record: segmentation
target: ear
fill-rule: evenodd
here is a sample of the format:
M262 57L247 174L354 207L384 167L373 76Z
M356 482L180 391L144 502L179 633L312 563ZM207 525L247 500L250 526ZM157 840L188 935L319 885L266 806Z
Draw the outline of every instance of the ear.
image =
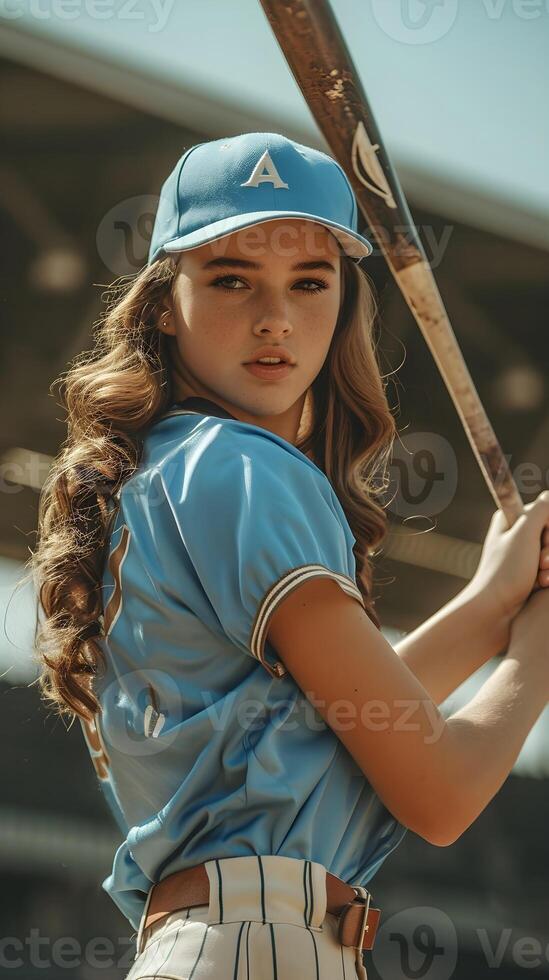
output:
M160 307L157 319L157 326L160 331L166 334L175 335L176 332L173 320L173 312L169 306L163 303Z

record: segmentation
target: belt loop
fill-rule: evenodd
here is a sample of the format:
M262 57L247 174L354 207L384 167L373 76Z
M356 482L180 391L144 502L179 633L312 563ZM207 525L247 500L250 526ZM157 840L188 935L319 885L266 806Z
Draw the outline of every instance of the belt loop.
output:
M154 886L153 884L148 893L145 905L139 926L136 942L136 953L134 958L134 962L142 952L142 948L144 933L144 926Z

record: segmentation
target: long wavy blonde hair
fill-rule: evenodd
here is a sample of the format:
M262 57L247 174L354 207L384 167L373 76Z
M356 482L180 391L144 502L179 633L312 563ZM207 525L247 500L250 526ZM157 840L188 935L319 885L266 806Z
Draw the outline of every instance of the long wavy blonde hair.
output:
M115 281L106 292L106 308L93 328L93 348L77 355L56 382L67 417L67 435L50 469L40 495L36 547L27 562L39 596L34 655L41 668L37 679L42 697L62 715L90 720L101 707L92 689L93 677L106 662L97 637L102 634L102 579L118 492L139 465L146 430L173 402L169 344L173 339L157 328L163 300L171 294L176 271L176 258L163 257L132 276ZM296 446L324 471L338 496L355 539L356 581L371 620L381 628L373 606L371 557L387 532L386 512L377 498L388 487L387 464L397 429L389 407L374 334L377 308L373 285L365 272L351 259L342 255L342 302L327 359L308 392Z

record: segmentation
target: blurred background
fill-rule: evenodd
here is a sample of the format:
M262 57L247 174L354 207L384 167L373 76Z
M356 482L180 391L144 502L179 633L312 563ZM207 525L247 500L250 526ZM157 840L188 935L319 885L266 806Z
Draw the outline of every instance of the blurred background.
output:
M30 586L17 586L34 543L39 489L65 434L62 410L49 388L74 355L91 346L91 326L100 314L105 285L144 266L161 184L185 149L197 142L254 130L275 131L328 152L258 3L248 0L6 0L0 5L2 308L0 371L0 613L0 723L3 741L0 814L0 970L15 978L124 977L132 965L135 933L101 889L121 837L97 782L78 723L70 727L46 711L39 700L31 651L36 605ZM549 113L549 5L541 0L332 0L403 186L461 347L525 503L549 485L549 335ZM366 955L368 978L486 978L549 977L549 710L544 711L501 790L471 828L450 848L435 848L410 832L370 884L382 917L375 952ZM379 294L381 357L399 430L391 470L390 533L376 562L376 607L391 642L416 627L460 590L474 571L494 506L443 383L418 329L376 250L366 266ZM492 661L455 692L441 708L446 715L470 699L494 668Z

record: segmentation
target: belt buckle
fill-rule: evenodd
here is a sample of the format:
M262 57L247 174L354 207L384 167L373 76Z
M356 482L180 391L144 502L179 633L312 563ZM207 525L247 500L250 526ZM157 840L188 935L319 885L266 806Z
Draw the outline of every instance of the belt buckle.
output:
M348 909L357 905L363 904L363 914L360 929L358 942L355 947L362 951L365 932L368 930L367 919L371 901L371 894L366 888L352 886L356 892L355 897L351 902L347 903L339 919L339 935L340 943L342 940L342 932L344 919Z

